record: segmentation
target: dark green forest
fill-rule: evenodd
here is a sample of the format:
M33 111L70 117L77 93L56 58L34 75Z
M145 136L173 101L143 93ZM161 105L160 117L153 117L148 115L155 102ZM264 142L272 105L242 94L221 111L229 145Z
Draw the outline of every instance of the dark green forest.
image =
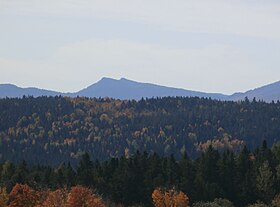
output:
M220 101L201 98L184 98L180 97L174 98L169 97L161 98L143 99L139 101L116 100L107 98L71 98L56 96L58 97L29 97L0 99L0 161L9 160L16 163L25 160L30 164L58 165L62 162L70 162L73 166L77 164L83 153L88 153L91 159L106 160L123 156L128 158L137 151L145 151L149 154L156 153L161 156L168 156L172 155L179 160L186 151L191 158L195 158L210 146L220 151L231 150L238 153L245 145L252 151L266 139L269 147L279 139L280 133L280 103L269 103L245 100L238 102Z
M24 161L16 165L8 161L0 165L0 186L5 186L9 192L16 183L22 183L27 184L35 189L55 189L77 185L87 186L93 189L106 200L112 203L120 203L126 206L140 204L144 206L153 206L151 195L154 189L158 187L169 189L174 187L182 191L189 197L191 204L200 201L212 201L216 198L223 198L232 201L236 207L243 207L258 200L266 203L270 203L274 196L280 193L280 144L274 145L272 149L268 148L265 140L262 146L251 152L245 147L237 154L227 150L222 153L216 150L211 146L196 159L191 159L185 154L180 160L176 161L172 155L168 157L162 157L156 154L141 153L137 152L129 158L122 157L116 158L101 162L97 160L91 160L88 154L83 154L76 168L72 168L69 163L62 163L55 167L39 165L28 166Z
M238 102L228 101L222 101L200 98L190 98L174 97L143 99L139 101L130 100L118 100L107 98L86 98L82 97L72 98L58 96L56 97L29 97L0 99L0 186L6 188L8 193L17 183L26 184L35 189L59 189L78 185L91 187L107 201L126 206L134 205L153 206L151 195L156 188L167 189L174 188L183 192L189 197L191 205L198 201L212 201L216 198L223 198L232 201L236 207L242 207L260 201L269 204L276 195L280 195L280 144L279 140L280 130L280 102L267 103L260 101L246 99Z

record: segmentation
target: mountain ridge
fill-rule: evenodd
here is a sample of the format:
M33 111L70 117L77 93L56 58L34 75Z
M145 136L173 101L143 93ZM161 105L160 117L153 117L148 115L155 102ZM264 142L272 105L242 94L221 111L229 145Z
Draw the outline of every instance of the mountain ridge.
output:
M0 98L4 98L7 97L12 98L26 96L32 96L36 97L41 96L59 96L57 95L73 97L79 96L92 98L95 97L102 97L100 98L108 97L116 99L131 99L140 100L141 98L164 97L168 96L173 97L179 96L186 97L201 97L222 100L235 101L244 100L246 96L249 100L256 98L256 100L262 100L268 102L280 100L280 81L279 81L244 92L236 92L231 95L227 95L220 93L210 93L179 88L164 86L151 83L146 83L130 80L125 78L115 79L107 77L103 77L103 78L87 87L76 92L71 92L65 93L51 90L41 89L33 87L22 88L10 83L0 84Z
M160 97L173 96L188 96L193 97L193 96L214 98L215 99L220 99L225 97L225 95L216 93L207 93L196 91L186 90L186 89L163 86L151 83L145 83L134 81L124 78L118 80L110 78L102 78L101 80L84 89L83 89L73 95L76 95L90 97L95 93L95 97L109 97L119 99L134 99L138 100L142 98Z
M255 98L258 100L261 100L269 102L274 101L280 100L280 81L275 81L277 82L272 83L253 89L247 91L243 93L235 93L230 96L230 99L233 100L240 100L245 99L246 96L249 100L251 100Z

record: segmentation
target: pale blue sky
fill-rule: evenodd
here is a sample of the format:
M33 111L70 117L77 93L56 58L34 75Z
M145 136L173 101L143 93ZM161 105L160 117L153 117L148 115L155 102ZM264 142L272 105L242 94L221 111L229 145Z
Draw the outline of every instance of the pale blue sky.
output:
M76 91L93 83L105 76L115 78L125 77L133 80L208 92L220 92L228 94L238 91L245 91L262 85L280 80L280 2L269 0L171 0L106 0L102 1L86 0L12 0L0 0L0 83L13 83L24 87L31 86L62 91Z

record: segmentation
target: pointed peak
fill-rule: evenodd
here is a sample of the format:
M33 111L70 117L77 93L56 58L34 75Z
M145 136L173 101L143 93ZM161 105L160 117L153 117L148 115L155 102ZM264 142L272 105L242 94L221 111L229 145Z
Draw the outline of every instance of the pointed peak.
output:
M125 78L121 78L120 81L132 81L130 80Z
M109 80L117 80L112 78L107 77L103 77L100 81L102 81L106 80L104 81Z
M102 77L104 78L100 79L101 80L97 82L113 82L111 81L118 82L133 82L133 81L123 77L119 79L116 79L108 77Z
M115 79L107 77L104 77L97 82L98 83L105 83L103 82L107 83L106 82L118 81Z

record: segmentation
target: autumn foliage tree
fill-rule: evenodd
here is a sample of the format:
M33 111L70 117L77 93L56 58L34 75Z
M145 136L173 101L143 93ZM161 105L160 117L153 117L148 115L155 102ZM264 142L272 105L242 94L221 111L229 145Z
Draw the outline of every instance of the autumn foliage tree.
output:
M20 184L16 184L13 188L9 195L9 207L35 207L39 202L40 198L40 194L36 191L32 189L32 188L25 184L25 185Z
M163 190L159 188L157 188L153 191L152 196L153 202L155 206L156 207L187 207L189 202L189 198L181 191L177 191L173 188L166 191Z
M37 191L28 186L29 185L16 184L8 195L5 188L0 188L0 207L104 207L106 206L104 202L101 197L93 193L91 189L81 186L76 186L72 187L70 191L66 188L58 189L54 191L46 190Z
M68 195L66 207L105 207L105 205L101 198L95 194L88 188L81 186L74 186L76 187L72 187L70 192Z
M44 201L42 206L45 207L65 207L66 205L67 197L68 193L66 189L57 189L59 190L51 191L49 192L47 197L45 201Z

